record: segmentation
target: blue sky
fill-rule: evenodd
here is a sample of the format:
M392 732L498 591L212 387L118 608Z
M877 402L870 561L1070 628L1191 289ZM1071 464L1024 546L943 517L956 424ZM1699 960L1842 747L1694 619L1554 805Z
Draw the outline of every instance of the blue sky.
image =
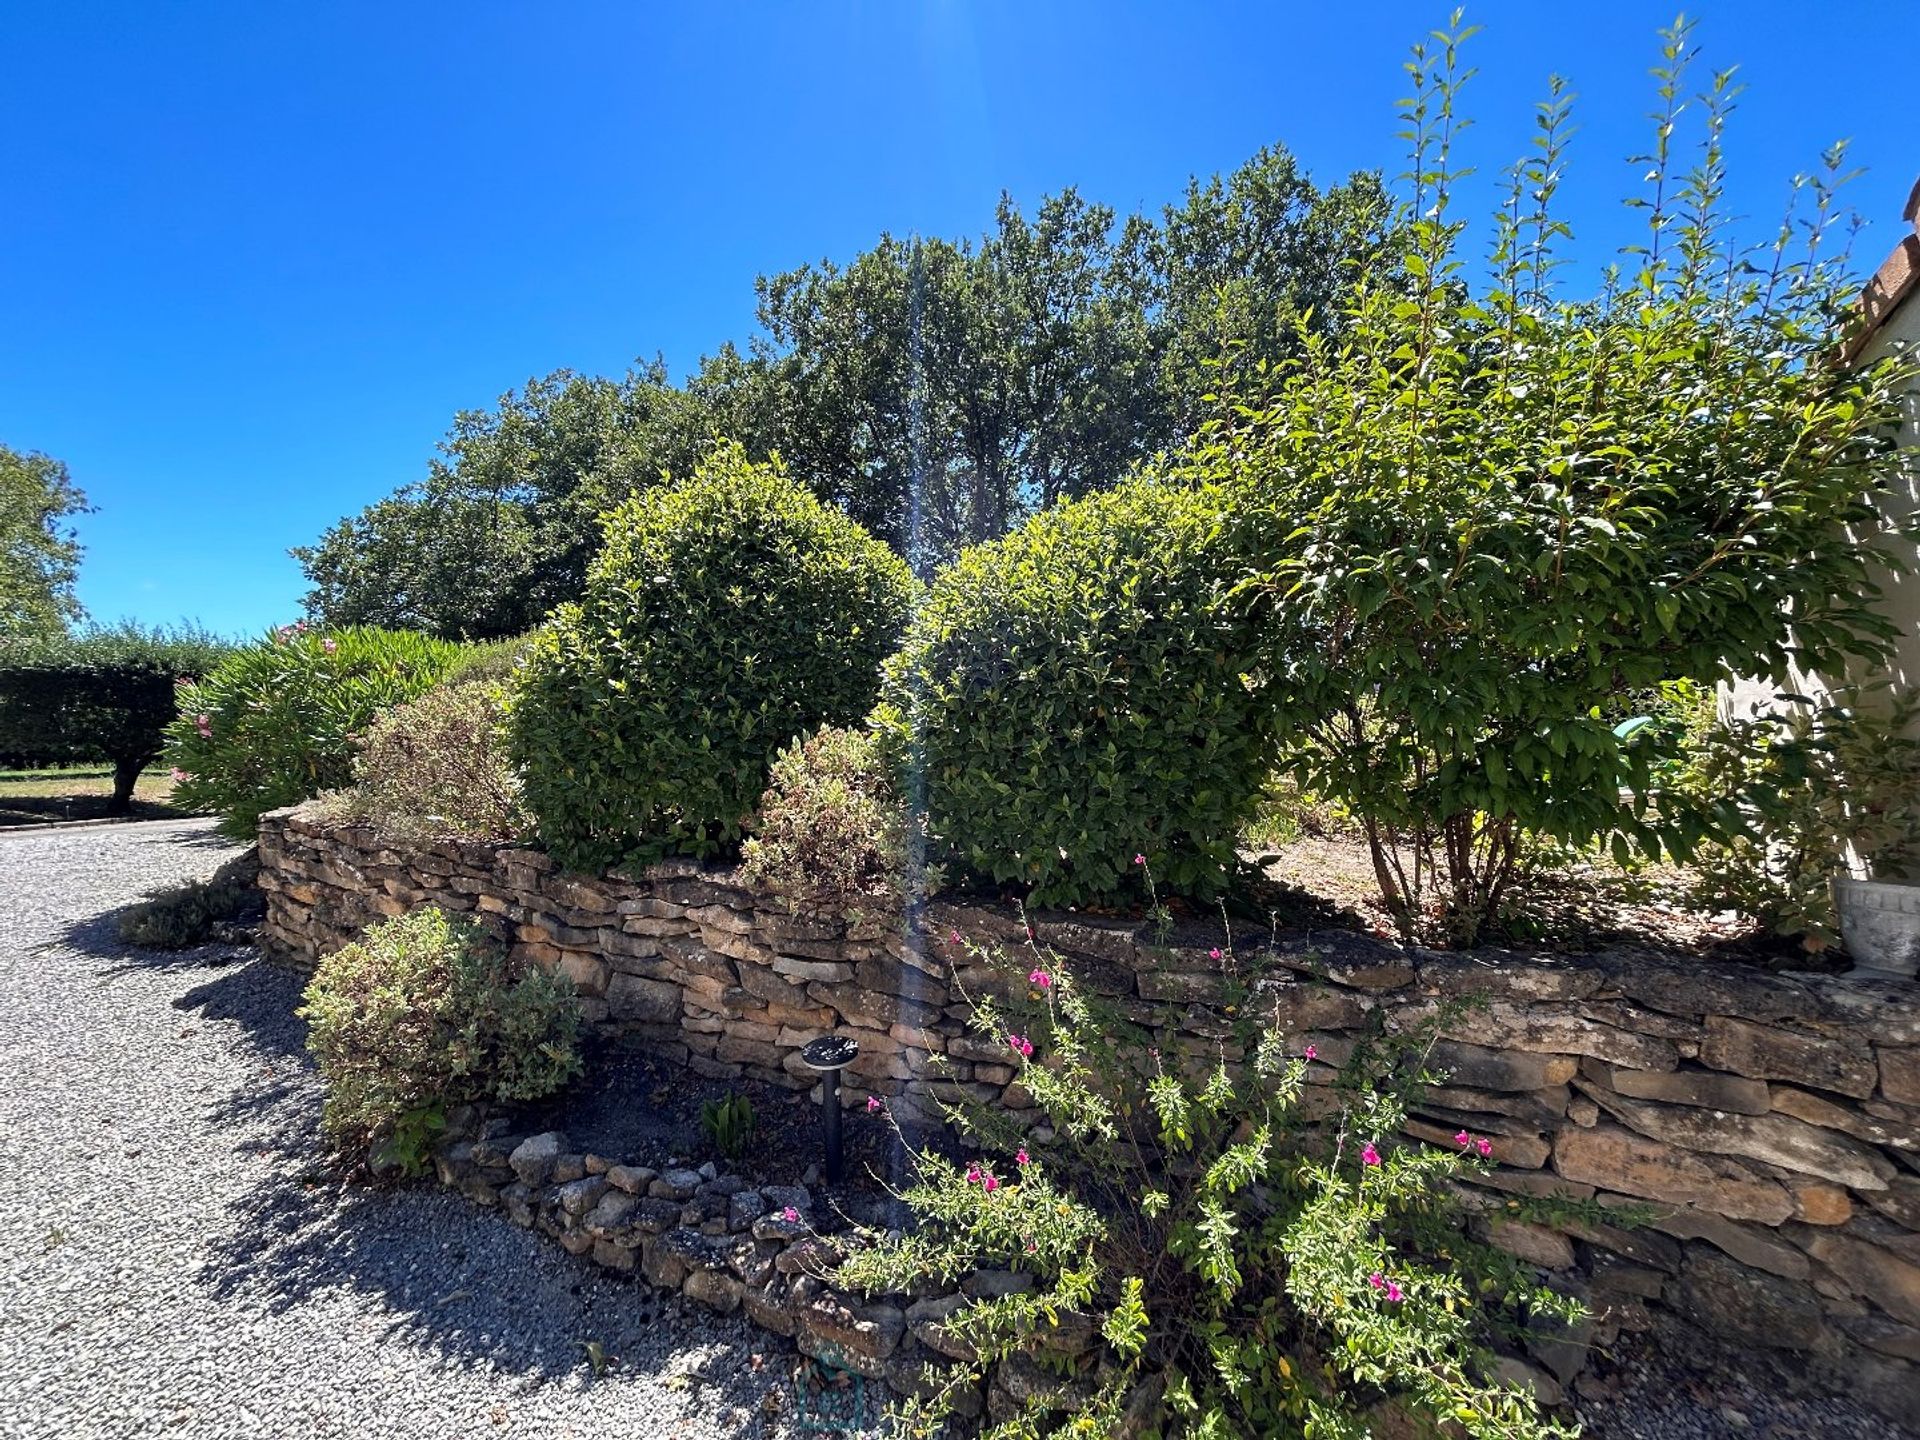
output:
M960 236L983 229L1003 188L1025 203L1070 184L1125 211L1173 199L1189 174L1231 168L1263 143L1285 141L1320 179L1399 163L1393 111L1407 46L1447 14L1443 5L870 0L846 4L447 3L294 5L5 2L6 82L0 89L0 442L62 457L99 509L83 519L82 600L98 618L198 619L224 632L252 631L295 614L305 585L286 549L421 473L453 413L558 366L609 373L658 350L679 375L722 341L751 332L754 274L857 251L884 230ZM1916 165L1898 55L1875 44L1897 6L1852 1L1698 4L1705 65L1739 64L1749 90L1732 128L1732 188L1738 208L1770 224L1791 177L1835 138L1852 137L1867 267L1893 244ZM1579 6L1516 1L1477 5L1467 156L1488 175L1521 151L1548 73L1566 73L1580 97L1566 212L1593 255L1626 235L1627 156L1645 147L1657 29L1672 8L1629 1Z

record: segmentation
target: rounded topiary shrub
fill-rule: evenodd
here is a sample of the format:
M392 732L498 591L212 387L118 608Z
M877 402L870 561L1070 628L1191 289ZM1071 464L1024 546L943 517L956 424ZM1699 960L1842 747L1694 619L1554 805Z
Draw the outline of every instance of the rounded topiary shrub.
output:
M1253 673L1253 627L1231 593L1236 575L1222 535L1226 498L1213 487L1185 488L1137 478L1110 492L1050 508L1001 540L971 548L935 580L900 652L890 663L875 720L907 794L923 793L932 855L985 880L1024 883L1039 904L1075 903L1137 890L1136 854L1150 858L1159 885L1201 896L1216 891L1233 865L1236 831L1256 803L1274 753L1274 723Z
M471 918L429 908L375 923L361 938L322 960L304 995L299 1015L309 1023L308 1045L326 1086L321 1126L331 1141L348 1148L376 1143L407 1169L419 1161L447 1106L483 1101L526 1101L549 1095L579 1073L579 1001L568 979L514 959Z
M675 853L705 856L735 845L767 782L769 763L781 747L819 724L856 721L874 701L880 663L895 644L909 610L914 582L904 562L845 515L821 502L773 465L751 464L736 446L719 451L687 482L643 492L606 516L606 540L580 604L562 607L534 643L511 716L511 748L543 841L562 864L588 870Z
M237 838L252 838L261 814L351 783L355 738L385 709L412 699L434 685L460 652L458 645L416 633L352 627L321 631L290 625L233 652L204 679L178 688L178 715L167 729L166 757L176 772L172 802L186 809L219 815L221 831Z
M770 781L743 852L742 878L782 895L796 909L836 912L895 903L905 895L909 860L910 818L872 732L827 725L781 752L772 765Z

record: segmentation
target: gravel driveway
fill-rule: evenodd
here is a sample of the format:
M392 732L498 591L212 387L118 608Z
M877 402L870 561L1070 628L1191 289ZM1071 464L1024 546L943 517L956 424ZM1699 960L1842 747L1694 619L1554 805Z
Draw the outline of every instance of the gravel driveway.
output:
M209 872L231 850L200 821L1 833L0 847L0 1437L63 1437L631 1437L635 1440L781 1434L761 1409L785 1399L789 1361L782 1341L602 1277L544 1240L437 1189L341 1189L314 1148L318 1088L302 1053L303 1027L292 1015L302 979L244 949L211 946L176 956L124 950L113 941L110 911L147 890ZM598 1379L587 1359L590 1340L613 1359Z

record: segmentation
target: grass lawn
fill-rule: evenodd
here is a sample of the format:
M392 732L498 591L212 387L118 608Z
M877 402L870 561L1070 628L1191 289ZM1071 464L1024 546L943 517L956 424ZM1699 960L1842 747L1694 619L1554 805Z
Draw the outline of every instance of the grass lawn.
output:
M0 770L0 828L19 825L102 818L112 789L112 768L103 766L36 770ZM131 819L175 818L185 814L168 803L174 785L168 770L156 768L143 772L135 788Z

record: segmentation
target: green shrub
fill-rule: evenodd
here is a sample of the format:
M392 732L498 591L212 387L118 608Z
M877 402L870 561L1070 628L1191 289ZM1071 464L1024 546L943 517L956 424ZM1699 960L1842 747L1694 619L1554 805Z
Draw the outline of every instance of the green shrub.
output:
M64 635L0 643L0 763L26 767L109 759L116 774L107 814L126 814L141 771L163 752L166 726L175 718L177 683L207 675L235 648L230 643L194 628L148 630L129 624Z
M115 924L121 943L143 948L174 950L188 948L219 938L224 926L263 909L263 897L257 886L260 863L257 849L251 849L221 865L208 879L187 881L184 885L157 892L122 911Z
M470 670L378 715L368 727L352 763L354 787L331 798L333 813L369 826L393 841L448 836L487 840L510 840L529 834L532 822L521 804L518 781L507 759L504 738L505 702L498 684L471 679Z
M417 1160L445 1106L485 1101L524 1101L548 1096L580 1072L578 997L567 979L513 959L473 919L430 908L376 923L361 938L322 960L304 995L299 1015L309 1023L308 1047L327 1086L321 1125L331 1141L348 1148L399 1139L391 1154L403 1162Z
M780 894L797 909L844 913L854 906L891 906L903 897L907 884L909 817L871 732L827 726L782 751L772 764L770 780L743 852L742 878Z
M1288 1436L1365 1437L1370 1409L1385 1401L1415 1413L1409 1432L1517 1439L1573 1433L1542 1419L1530 1392L1500 1381L1495 1343L1537 1326L1555 1334L1580 1315L1578 1303L1539 1284L1531 1268L1469 1235L1455 1184L1462 1171L1488 1170L1492 1139L1460 1132L1451 1151L1396 1142L1411 1096L1438 1077L1425 1063L1440 1026L1458 1021L1459 1009L1392 1035L1379 1012L1330 1086L1308 1082L1316 1051L1280 1029L1241 1019L1222 1059L1153 1049L1154 1038L1082 991L1057 955L1033 946L1020 958L975 949L975 958L1009 972L1011 1002L976 1002L970 1024L982 1042L1009 1056L1045 1122L1030 1132L983 1104L948 1108L977 1159L959 1163L930 1148L916 1152L905 1198L916 1223L905 1232L867 1233L834 1278L861 1293L945 1294L978 1269L1032 1276L1027 1290L972 1301L944 1317L944 1353L976 1356L900 1417L900 1435L933 1436L959 1393L1010 1356L1033 1357L1053 1381L983 1432L993 1440L1126 1433L1227 1440ZM1507 1214L1545 1221L1564 1203L1517 1196ZM1092 1328L1090 1352L1060 1342Z
M685 483L643 492L607 515L605 549L592 567L582 603L561 608L536 639L512 714L512 750L543 840L562 864L588 870L675 853L710 855L736 843L767 782L768 766L781 746L822 723L853 722L873 703L880 662L893 646L910 605L913 581L903 562L849 519L815 499L776 466L751 465L737 447L720 450Z
M1861 866L1875 878L1903 878L1920 865L1920 740L1912 732L1920 713L1920 693L1879 684L1839 690L1820 704L1792 695L1749 715L1718 717L1700 732L1689 763L1674 779L1662 804L1705 806L1728 812L1720 828L1730 837L1699 848L1692 857L1697 902L1714 909L1731 908L1782 936L1799 937L1807 950L1821 951L1839 940L1831 882Z
M937 577L888 673L876 719L890 758L909 789L923 785L930 853L980 877L1027 884L1039 903L1072 903L1115 894L1135 884L1132 857L1147 850L1161 857L1160 881L1183 893L1211 893L1231 870L1238 827L1251 813L1276 751L1270 710L1253 670L1254 628L1224 599L1236 576L1220 540L1223 492L1133 480L1113 491L1051 508L999 541L971 548Z
M180 714L167 729L167 757L178 773L174 802L188 809L218 814L222 833L250 839L260 814L350 783L355 739L383 710L419 695L443 675L458 653L457 645L414 633L355 628L320 632L290 625L232 653L205 680L180 688Z
M1556 279L1566 227L1556 210L1568 109L1558 89L1542 110L1537 152L1513 170L1511 200L1491 225L1492 276L1479 283L1452 193L1448 140L1459 120L1457 34L1420 50L1408 115L1415 145L1405 275L1368 277L1332 339L1314 335L1236 403L1198 446L1200 472L1244 484L1240 517L1252 592L1282 598L1270 659L1288 714L1288 768L1304 790L1344 801L1367 833L1384 904L1407 937L1471 944L1509 886L1526 834L1681 858L1713 831L1699 813L1652 806L1655 778L1679 739L1652 726L1621 737L1606 712L1619 696L1664 682L1840 673L1855 659L1882 660L1897 631L1876 603L1893 523L1875 504L1907 471L1894 439L1914 365L1905 355L1860 368L1834 363L1842 338L1832 324L1857 291L1832 236L1847 227L1834 195L1840 158L1804 184L1801 215L1755 256L1725 208L1723 129L1734 95L1725 71L1706 89L1692 168L1675 150L1690 40L1684 22L1667 34L1645 211L1651 230L1589 296L1570 295Z
M503 690L511 690L532 649L536 633L531 633L493 641L463 643L444 680L445 684L491 684Z

